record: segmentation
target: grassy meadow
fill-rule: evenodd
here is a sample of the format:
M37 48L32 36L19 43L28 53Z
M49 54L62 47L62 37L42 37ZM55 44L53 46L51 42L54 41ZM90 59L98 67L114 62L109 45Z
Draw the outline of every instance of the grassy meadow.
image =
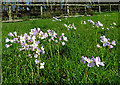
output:
M118 37L119 36L118 31L119 26L118 19L118 12L114 12L110 13L103 13L92 16L79 17L63 18L59 21L51 21L54 19L43 19L28 21L19 22L11 23L2 23L2 83L35 83L50 84L48 83L57 84L75 84L82 83L120 83L119 79L120 77L118 73L118 59L119 57L118 44L119 46ZM60 45L62 44L57 44L53 42L47 42L43 44L42 44L45 50L45 54L39 56L41 61L41 62L45 62L44 69L37 69L34 56L29 57L30 52L26 51L19 51L19 44L13 44L11 47L7 48L5 46L5 39L7 38L11 38L7 35L11 32L13 33L15 30L19 36L20 35L26 33L28 34L33 28L40 28L45 33L48 29L53 30L58 34L56 35L60 36L63 32L67 39L69 41L66 41L64 46ZM84 64L80 61L82 60L81 56L85 56L91 59L93 55L95 57L99 56L102 62L104 62L104 66L101 66L87 67L87 63ZM110 41L115 40L116 46L113 46L113 48L103 47L101 42L100 41L100 36L102 36L105 35L105 37L110 39ZM93 28L91 23L86 20L90 20L90 19L96 22L100 21L105 29L97 28ZM72 29L67 30L67 29L64 25L64 23L68 25L74 23L76 30ZM112 28L110 28L110 23L111 25L114 21L118 25L116 25ZM103 48L97 48L96 44L101 44L99 45ZM86 22L86 24L81 24L81 20ZM106 29L108 26L109 30Z

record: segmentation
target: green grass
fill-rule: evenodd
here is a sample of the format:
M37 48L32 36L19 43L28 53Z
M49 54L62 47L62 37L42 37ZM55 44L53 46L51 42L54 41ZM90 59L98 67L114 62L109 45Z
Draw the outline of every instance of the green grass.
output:
M20 22L12 23L2 23L2 83L54 83L58 84L65 83L71 84L78 83L85 83L86 78L85 71L87 64L83 64L80 62L81 58L81 56L86 56L90 58L91 58L91 56L97 57L98 56L105 62L105 66L103 68L102 66L98 67L97 66L89 68L87 73L88 75L87 79L87 83L120 83L119 79L120 77L118 73L118 56L119 58L118 51L118 26L112 27L109 31L105 30L104 34L106 38L110 38L111 41L114 40L116 41L116 46L112 49L106 48L100 49L96 47L97 43L101 43L100 40L100 36L102 36L101 31L101 29L95 29L91 27L93 26L89 24L83 25L85 24L81 24L81 20L85 20L86 22L89 18L96 22L99 21L103 23L105 28L111 26L109 25L116 21L117 25L118 25L118 13L116 12L112 12L114 13L104 13L89 17L76 17L72 18L64 19L63 18L61 22L55 21L57 22L52 22L52 19L44 19L29 21ZM36 67L36 65L34 61L35 59L34 58L26 57L27 52L19 52L16 45L8 48L5 47L5 38L7 38L9 32L13 32L16 31L19 35L21 34L31 32L29 31L35 27L39 27L44 32L49 29L54 30L60 37L61 33L65 33L65 35L68 39L68 40L65 45L66 46L59 46L52 44L51 46L49 43L45 43L44 47L46 52L44 55L40 56L42 62L45 62L45 68L38 71ZM73 22L76 27L76 31L74 30L67 31L67 30L64 26L64 24L72 24ZM62 77L64 72L65 75L67 76L64 78ZM106 14L110 15L112 16L103 16ZM97 36L96 34L97 31Z

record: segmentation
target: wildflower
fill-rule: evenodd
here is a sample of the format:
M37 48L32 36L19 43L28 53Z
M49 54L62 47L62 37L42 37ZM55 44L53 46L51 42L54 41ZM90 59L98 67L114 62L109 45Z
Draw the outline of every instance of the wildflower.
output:
M20 41L21 43L26 41L25 38L25 36L21 37L23 36L20 36Z
M34 54L34 57L37 58L39 56L36 54Z
M6 44L6 48L10 47L12 45Z
M99 26L103 26L103 25L99 20L98 22Z
M103 44L104 47L108 45L110 45L110 41L109 43L107 38L104 37L106 36L101 36L100 38L102 39L100 40Z
M64 33L62 33L62 36L64 36Z
M19 51L22 51L23 49L24 48L20 48Z
M42 54L45 54L45 52L46 51L42 50Z
M107 29L108 30L109 30L108 26Z
M10 32L8 35L8 36L13 37L14 35Z
M117 25L115 24L117 23L113 22L114 25Z
M81 63L82 61L84 65L87 60L87 57L82 56L81 59L82 57Z
M82 20L81 23L82 25Z
M67 37L63 36L63 40L67 41Z
M76 30L76 27L73 28Z
M65 27L68 27L66 26L68 25L64 24Z
M105 66L104 65L104 63L102 62L100 62L100 57L96 57L95 59L92 55L92 58L98 67L99 67L99 65Z
M84 21L84 24L86 24L86 21Z
M116 45L115 42L115 41L114 39L111 43L112 45Z
M17 32L16 31L12 33L15 34L13 35L17 36Z
M43 69L44 68L44 64L46 63L42 62L44 63L40 63L40 69Z
M37 64L41 62L41 60L39 60L35 59L35 63Z
M96 22L97 29L99 26L103 26L103 25L99 20L97 24Z
M55 40L56 43L59 41Z
M9 42L10 41L7 37L5 42Z
M44 50L43 46L42 45L41 49Z
M105 28L100 28L103 29Z
M110 43L109 41L111 40L108 38L109 39L105 38L105 36L101 36L100 38L102 39L100 40L103 44L104 47L109 46L109 48L113 48L114 47L112 45L117 45L115 43L115 40L114 40ZM112 44L111 46L110 44L111 44Z
M41 50L38 48L36 52L39 56L41 51Z
M61 41L62 40L60 36L59 40Z
M18 38L14 38L13 40L14 42L18 41Z
M101 45L97 44L97 48L100 48L100 46Z
M35 41L36 37L34 35L32 38L32 41Z
M107 45L110 47L108 48L113 48L113 46L111 45Z
M40 32L41 31L40 28L37 28L37 31Z
M15 41L11 40L9 41L12 43Z
M65 44L65 42L62 42L63 47Z
M95 65L94 60L93 59L89 59L88 57L87 61L88 63L88 67L94 67Z

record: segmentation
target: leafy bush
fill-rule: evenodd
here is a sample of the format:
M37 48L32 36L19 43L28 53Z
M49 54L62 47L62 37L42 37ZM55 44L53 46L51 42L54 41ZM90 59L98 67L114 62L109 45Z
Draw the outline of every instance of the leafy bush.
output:
M94 15L94 11L90 8L87 9L87 14L92 15Z

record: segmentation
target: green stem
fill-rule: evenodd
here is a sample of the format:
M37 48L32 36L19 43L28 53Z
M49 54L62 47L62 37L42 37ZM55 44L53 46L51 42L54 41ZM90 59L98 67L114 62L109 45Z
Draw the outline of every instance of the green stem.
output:
M58 54L58 79L59 77L59 59L60 55L59 57L59 45L57 46L58 48L57 50Z
M97 29L96 31L96 45L97 43Z
M85 83L87 83L87 81L88 73L87 75L88 69L88 65L87 68L85 70Z

